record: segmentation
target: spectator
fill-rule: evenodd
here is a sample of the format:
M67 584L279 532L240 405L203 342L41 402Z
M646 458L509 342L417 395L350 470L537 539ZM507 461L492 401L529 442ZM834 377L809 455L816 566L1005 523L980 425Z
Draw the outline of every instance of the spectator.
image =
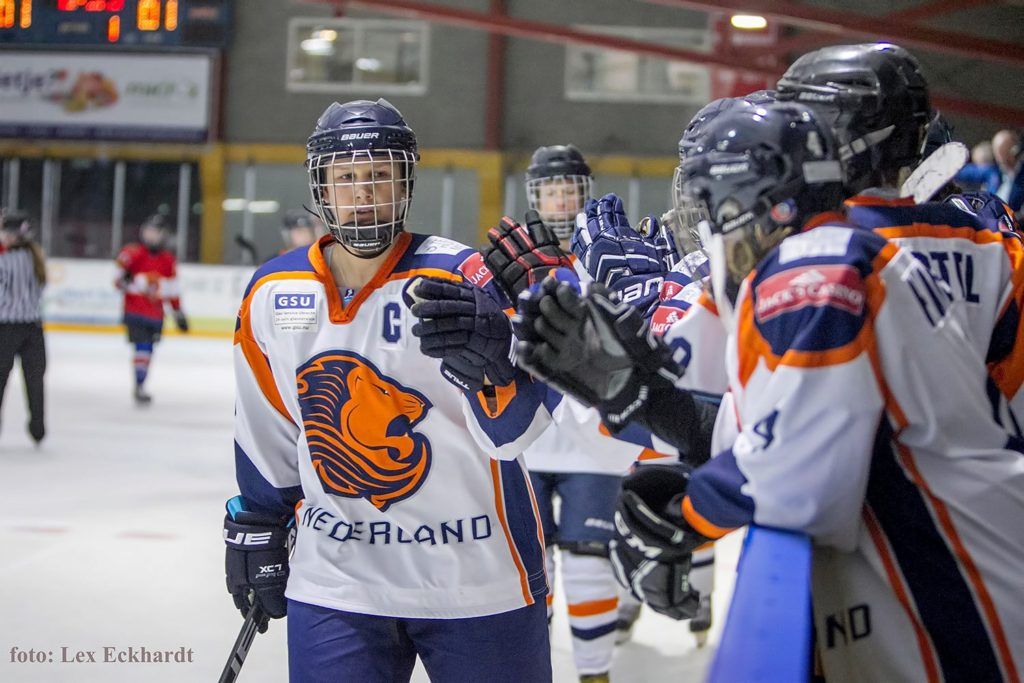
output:
M30 219L23 214L13 212L2 215L0 226L0 400L1 404L9 375L14 365L15 356L20 356L26 391L29 414L28 432L35 443L41 442L45 435L43 378L46 364L45 346L41 318L41 297L46 278L44 257L41 247L32 239Z
M1002 130L995 135L990 145L983 143L976 146L972 152L972 163L966 165L957 175L955 181L963 186L978 188L997 195L1010 206L1013 211L1018 212L1024 204L1024 172L1022 168L1024 161L1021 154L1021 141L1019 133L1009 130Z
M1017 131L1004 130L997 133L993 139L993 154L1001 176L1000 183L995 194L1008 204L1013 211L1019 211L1024 203L1024 160L1021 153L1021 140L1020 135Z

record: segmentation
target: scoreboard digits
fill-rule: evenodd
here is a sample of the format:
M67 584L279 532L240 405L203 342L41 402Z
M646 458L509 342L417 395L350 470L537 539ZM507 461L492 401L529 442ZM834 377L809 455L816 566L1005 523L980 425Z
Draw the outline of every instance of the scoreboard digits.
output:
M32 45L121 45L144 46L224 47L228 36L229 0L0 0L0 46L7 44Z

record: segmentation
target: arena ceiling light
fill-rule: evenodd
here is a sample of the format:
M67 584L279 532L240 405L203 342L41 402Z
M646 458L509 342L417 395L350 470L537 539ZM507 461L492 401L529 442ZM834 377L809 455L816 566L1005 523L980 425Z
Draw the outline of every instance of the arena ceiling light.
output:
M767 26L767 21L765 17L759 15L737 14L731 15L730 23L735 28L743 30L764 30Z

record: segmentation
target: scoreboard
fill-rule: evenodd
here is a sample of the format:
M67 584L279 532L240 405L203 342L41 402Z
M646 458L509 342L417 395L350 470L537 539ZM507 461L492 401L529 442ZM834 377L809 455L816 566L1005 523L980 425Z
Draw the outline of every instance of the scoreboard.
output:
M0 0L0 45L68 46L188 47L222 48L226 46L229 30L230 0Z

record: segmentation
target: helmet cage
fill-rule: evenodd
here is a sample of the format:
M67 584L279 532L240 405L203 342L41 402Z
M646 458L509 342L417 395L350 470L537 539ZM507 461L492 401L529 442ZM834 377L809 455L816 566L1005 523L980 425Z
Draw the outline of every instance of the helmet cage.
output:
M310 155L307 161L312 199L316 212L332 236L350 252L360 257L371 258L385 251L404 228L413 193L417 152L403 149L373 149L369 150L337 151Z
M569 239L573 234L576 216L582 211L585 201L593 195L593 179L589 175L569 174L526 179L526 191L529 208L537 211L546 225L551 228L557 237L561 240Z

